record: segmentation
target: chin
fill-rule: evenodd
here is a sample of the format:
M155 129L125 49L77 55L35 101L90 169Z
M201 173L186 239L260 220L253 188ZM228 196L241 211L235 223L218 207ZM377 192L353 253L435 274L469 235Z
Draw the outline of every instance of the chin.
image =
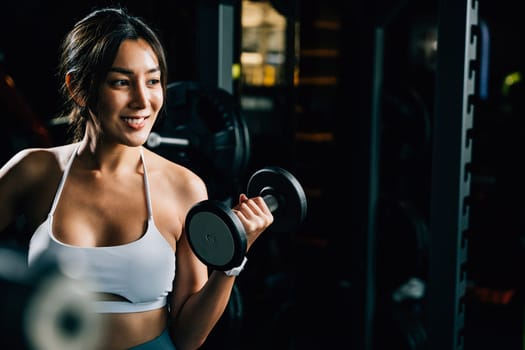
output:
M125 141L122 143L130 147L137 147L141 146L145 144L147 140L147 137L143 138L132 138Z
M149 128L148 131L144 131L144 130L139 133L136 134L129 138L129 142L134 145L137 146L138 146L142 145L146 143L149 135Z

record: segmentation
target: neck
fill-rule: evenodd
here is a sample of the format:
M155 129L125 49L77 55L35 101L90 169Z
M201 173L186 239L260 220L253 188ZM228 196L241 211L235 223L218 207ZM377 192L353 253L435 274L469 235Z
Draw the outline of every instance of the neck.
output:
M114 172L128 169L136 170L141 163L141 158L142 146L133 147L114 143L110 144L104 142L99 139L95 140L86 135L80 143L77 157L81 160L85 167L92 170L96 170Z

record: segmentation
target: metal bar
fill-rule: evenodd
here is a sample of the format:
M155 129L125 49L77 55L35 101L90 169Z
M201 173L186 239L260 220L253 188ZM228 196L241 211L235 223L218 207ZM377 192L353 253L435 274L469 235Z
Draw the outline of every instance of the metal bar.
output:
M218 59L218 64L217 83L218 87L223 89L233 94L233 81L232 74L234 46L233 42L234 38L234 7L230 4L224 4L220 3L218 10Z
M472 129L474 108L471 100L475 92L475 72L472 62L476 57L476 38L472 33L472 27L477 24L477 0L440 0L438 16L438 55L436 79L435 110L433 141L431 207L430 230L430 259L428 293L428 350L463 349L464 307L463 299L466 286L467 241L464 234L468 229L468 205L467 200L470 194L470 177L468 166L471 161L471 142L468 132Z

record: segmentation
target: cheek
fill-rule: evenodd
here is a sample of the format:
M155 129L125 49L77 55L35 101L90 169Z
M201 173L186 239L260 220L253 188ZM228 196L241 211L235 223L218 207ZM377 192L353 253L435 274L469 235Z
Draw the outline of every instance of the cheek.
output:
M162 90L158 91L155 91L151 96L151 104L154 110L155 110L158 112L162 106L164 101L164 96Z
M116 112L114 111L119 111L122 107L126 105L127 100L118 94L103 93L99 97L98 109L99 113L104 114L112 114Z

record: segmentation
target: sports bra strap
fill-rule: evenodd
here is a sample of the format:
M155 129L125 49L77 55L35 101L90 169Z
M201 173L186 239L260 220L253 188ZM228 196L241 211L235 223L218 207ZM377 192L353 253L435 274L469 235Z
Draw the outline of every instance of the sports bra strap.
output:
M151 201L150 196L150 191L148 178L146 166L144 159L143 150L142 146L140 149L140 153L141 159L143 166L144 178L144 182L146 197L147 206L149 218L153 218L153 214Z
M58 187L57 191L55 195L49 215L51 216L53 215L57 205L67 177L76 155L77 154L81 144L79 143L78 143L67 164Z

